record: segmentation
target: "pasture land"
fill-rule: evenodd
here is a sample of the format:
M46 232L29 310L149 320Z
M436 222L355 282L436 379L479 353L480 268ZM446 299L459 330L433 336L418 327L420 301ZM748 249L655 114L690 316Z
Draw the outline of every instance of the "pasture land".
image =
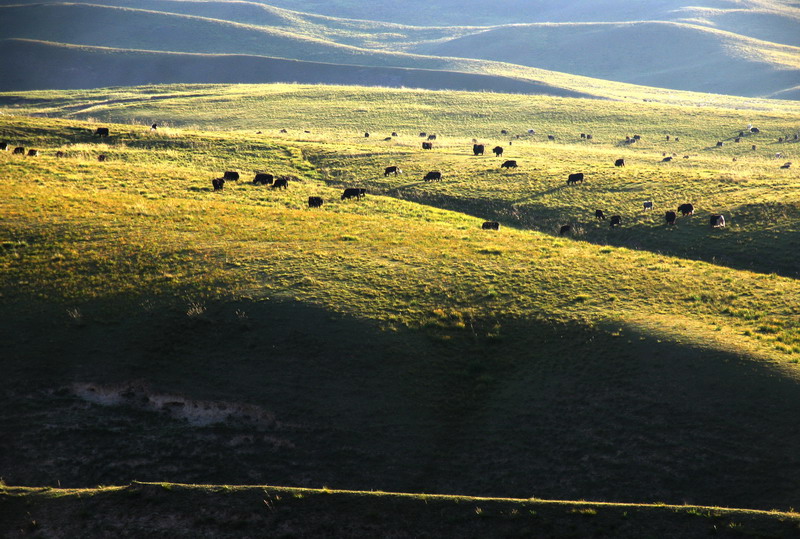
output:
M277 85L268 87L156 87L56 94L1 94L0 139L42 152L36 159L2 152L0 171L0 323L6 348L0 418L6 449L0 456L3 479L10 485L84 487L145 481L293 485L342 489L781 509L796 508L800 471L796 453L800 346L800 288L797 283L798 178L796 168L780 169L770 154L779 151L791 162L796 142L776 143L797 126L793 114L499 95ZM520 168L500 172L500 158L471 155L472 139L503 146ZM694 202L698 212L669 230L657 216L682 201ZM291 177L287 191L251 184L258 170ZM619 230L592 221L595 206L624 216ZM230 169L243 176L214 193L210 182ZM762 130L737 145L728 139L750 122ZM726 229L710 229L705 220L713 210L730 217ZM340 200L343 187L368 189L364 200ZM438 134L432 151L422 151L419 131ZM585 171L587 182L566 187L566 172ZM573 223L576 237L557 237L558 223ZM442 182L421 182L429 169L443 171ZM487 217L501 220L500 231L480 230ZM644 197L657 204L652 216L638 207ZM400 164L402 175L383 177L383 167ZM323 208L307 208L308 196L324 197ZM101 124L112 131L108 139L92 135ZM668 149L680 155L670 164L659 160ZM641 134L639 143L620 144L625 135Z

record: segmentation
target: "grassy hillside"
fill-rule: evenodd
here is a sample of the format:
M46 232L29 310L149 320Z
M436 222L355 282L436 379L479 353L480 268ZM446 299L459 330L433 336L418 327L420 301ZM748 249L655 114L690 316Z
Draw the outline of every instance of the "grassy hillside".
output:
M31 113L73 115L63 119L2 115L2 137L13 144L41 149L38 159L0 153L2 337L8 346L1 385L0 466L6 484L82 486L128 484L130 480L284 485L407 492L735 506L767 509L796 507L800 474L797 440L800 289L795 278L783 277L796 237L796 201L791 192L765 189L770 162L748 161L754 180L739 181L729 159L706 150L698 167L680 165L669 177L673 188L700 197L694 182L715 179L706 196L718 207L738 208L740 188L786 213L769 237L752 237L739 213L726 230L712 231L699 222L709 208L671 232L630 209L621 234L642 237L640 251L513 227L505 216L500 231L482 231L480 222L500 211L517 184L562 179L562 170L579 165L605 170L607 157L623 151L638 190L667 118L689 129L681 141L698 153L712 134L724 134L747 119L762 127L765 142L794 118L782 113L667 108L514 96L282 86L173 87L2 96ZM524 140L520 171L489 177L491 159L467 156L470 135L487 140L502 127L521 132L521 119L557 141ZM770 245L776 255L755 273L648 251L665 233L684 234L687 242L706 242L732 258ZM591 175L582 195L588 208L601 201L623 209L630 181L597 188ZM431 195L421 204L379 173L389 159L407 168L402 180ZM112 124L109 139L93 138L88 118L162 123L155 133L140 125ZM256 170L296 176L286 191L255 186L247 181ZM641 149L617 147L611 120L641 128ZM421 185L415 173L435 164L447 173L441 185ZM214 194L209 182L226 170L239 170L243 179ZM540 208L568 216L577 199L552 197ZM476 216L437 209L434 195L457 199ZM433 153L417 150L422 129L442 135ZM370 192L363 201L340 201L343 186L365 186ZM579 128L596 133L592 143L565 139ZM307 209L307 196L325 197L322 209ZM734 177L733 185L717 180L719 172ZM490 201L480 189L497 184ZM667 178L656 178L666 198Z
M793 185L798 178L795 168L779 168L796 157L800 128L794 111L766 113L697 107L690 109L648 103L634 104L528 96L278 85L152 88L121 94L109 101L102 91L0 95L0 103L13 104L11 111L122 122L164 122L208 128L260 131L289 140L300 140L307 157L323 170L322 177L335 187L358 181L383 194L497 219L508 224L555 234L563 224L573 225L575 238L598 243L652 250L752 270L799 276L796 239L799 222L797 190L780 187ZM697 216L681 220L674 230L663 223L664 212L688 201L697 207ZM730 224L724 235L707 232L707 217L714 212L724 212ZM606 222L594 220L595 208L624 217L625 227L612 231ZM421 152L419 131L439 134L434 152ZM565 182L568 173L585 172L588 183L568 188ZM421 179L430 169L444 172L444 182L428 184ZM474 157L471 150L473 137L486 145L486 157ZM400 176L383 177L382 170L396 163L406 172ZM503 173L499 167L504 159L518 159L520 168ZM733 140L751 123L760 127L760 134L748 133L739 144ZM495 158L489 150L499 144L505 148L504 158ZM655 203L655 212L643 212L642 203L650 199ZM643 139L634 144L624 144L624 138L638 133ZM612 166L618 157L627 160L624 169ZM771 240L779 240L785 248L774 250ZM579 138L581 132L594 135L591 141ZM226 117L219 116L220 103L225 103ZM675 156L671 162L663 162L664 155ZM393 131L401 135L384 141Z
M693 8L687 11L673 2L664 2L664 13L682 16L679 22L652 22L652 14L628 2L612 2L602 12L627 22L575 23L598 6L584 6L559 14L548 8L541 12L548 24L527 25L418 27L307 14L252 2L177 2L169 0L150 0L136 3L108 0L96 4L60 3L0 5L0 32L7 38L129 50L113 52L124 63L135 50L261 56L352 65L415 68L467 72L526 79L579 92L587 85L595 87L604 84L562 76L548 70L676 89L753 96L773 96L790 100L798 79L798 47L772 42L764 26L776 25L775 42L785 34L793 34L800 15L788 7L763 7L733 11ZM15 87L6 82L4 88L74 87L73 79L90 80L96 55L86 54L81 65L69 65L72 74L44 77L39 66L50 62L47 48L28 46L24 54L4 55L3 72L12 73ZM226 82L222 78L210 79L209 70L167 70L176 74L159 82ZM249 72L233 80L269 82L277 79L258 75L265 68L247 65ZM762 40L723 30L739 24L752 29ZM281 73L281 81L306 80L301 68L297 74ZM371 85L388 84L380 70L376 70ZM329 76L320 82L341 83L343 79ZM724 15L734 17L731 23L715 22ZM126 66L125 73L138 72L138 66ZM442 9L429 6L420 12ZM401 85L389 77L388 85ZM369 70L363 70L363 78L369 78ZM141 83L141 78L123 84ZM451 87L426 85L430 88Z
M7 488L0 491L10 538L26 536L29 532L84 535L168 533L171 537L240 537L247 534L255 535L366 537L379 535L397 537L480 537L501 535L505 537L608 537L679 536L687 539L712 535L719 537L790 537L798 532L800 519L796 513L761 512L690 506L606 505L602 504L445 496L413 496L400 494L264 487L196 486L162 483L158 484L136 483L126 487L72 490Z

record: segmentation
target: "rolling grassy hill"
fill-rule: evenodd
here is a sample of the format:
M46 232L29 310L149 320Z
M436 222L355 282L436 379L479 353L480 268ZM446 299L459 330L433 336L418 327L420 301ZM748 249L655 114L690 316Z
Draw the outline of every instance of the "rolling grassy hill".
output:
M550 70L652 86L728 94L796 99L799 66L797 42L783 36L793 35L800 17L798 10L776 4L728 10L679 6L676 2L664 2L665 20L655 21L638 7L628 9L629 2L605 6L604 12L625 22L577 23L588 6L556 16L551 6L540 13L549 24L474 26L414 26L313 15L252 2L178 2L171 0L132 2L106 0L93 4L59 2L0 5L0 32L7 38L111 48L105 52L127 61L124 50L251 55L340 64L459 71L527 79L557 87L561 77ZM72 86L55 75L43 81L41 65L49 63L47 48L28 46L25 54L3 55L2 71L13 74L16 86L4 85L4 89L32 89L31 80L50 88ZM182 82L210 81L208 72L178 70ZM257 70L235 79L270 83L276 79L259 75ZM302 66L295 78L281 74L281 81L303 80ZM378 69L373 86L387 83ZM434 21L442 6L419 11L437 10L427 20ZM738 31L738 26L754 29L751 35ZM330 78L321 82L342 83L342 79ZM88 67L94 56L88 55L83 60ZM535 74L523 66L539 69Z
M0 139L42 151L39 158L0 153L0 294L0 331L7 350L0 390L0 474L8 485L88 487L146 481L209 484L255 484L340 489L792 510L800 493L797 428L800 339L797 269L797 171L778 169L775 150L792 158L796 142L777 143L797 122L788 102L770 112L496 94L304 86L193 86L0 94ZM84 493L92 508L76 515L74 492L1 491L15 526L32 526L17 508L24 503L40 526L70 525L112 531L115 504L175 515L164 522L186 522L185 508L209 498L219 509L193 518L198 529L224 530L225 523L293 530L334 530L342 517L361 515L353 536L377 529L416 533L384 513L419 514L424 499L333 493L320 505L321 493L267 489L279 511L265 524L246 501L224 500L217 489L136 486ZM797 525L795 514L762 514L755 519L706 507L529 506L525 501L443 500L420 534L450 525L480 532L483 512L515 534L642 536L642 530L687 530L686 535L761 533L790 537ZM688 199L699 209L671 230L638 205L647 194L660 212ZM471 139L503 144L520 169L501 173L496 158L471 156ZM293 176L286 191L251 184L256 170ZM624 216L620 230L593 222L591 212L599 204ZM244 177L213 193L209 180L234 169ZM711 230L704 219L714 210L731 217L727 229ZM585 169L589 182L565 189L564 172ZM749 122L762 129L738 145L728 140ZM365 200L340 200L343 186L368 188ZM419 150L419 131L438 133L434 151ZM558 238L555 223L576 224L577 236ZM691 159L661 164L661 153L674 149ZM420 172L442 169L442 183L422 183ZM483 219L500 217L500 231L481 230ZM624 131L635 128L639 143L623 145ZM405 169L397 178L381 174L390 163ZM91 136L98 124L111 128L110 138ZM309 195L326 199L322 208L308 209ZM625 169L612 167L617 156L626 157ZM143 516L129 525L155 526Z

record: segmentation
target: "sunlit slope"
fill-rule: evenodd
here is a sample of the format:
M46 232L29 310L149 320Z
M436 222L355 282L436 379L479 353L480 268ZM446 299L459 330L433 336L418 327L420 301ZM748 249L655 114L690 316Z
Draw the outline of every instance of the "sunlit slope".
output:
M103 91L13 93L0 96L7 112L25 112L80 119L95 118L126 122L164 122L176 126L195 125L218 129L244 129L299 142L329 184L341 187L356 182L375 192L499 220L504 224L556 234L564 224L572 227L571 237L584 241L651 250L755 271L800 276L800 259L796 256L800 217L797 167L780 168L797 158L798 113L784 104L769 113L741 110L512 95L285 85L235 86L152 87L118 91L112 99ZM665 225L665 212L687 202L695 205L697 215L680 219L675 227ZM596 208L623 218L623 226L615 229L594 217ZM729 225L723 230L711 230L707 221L713 213L724 213ZM438 134L432 151L422 151L419 132ZM583 171L586 183L568 187L568 174ZM403 175L384 177L383 170L392 164L401 167ZM486 145L484 157L472 153L472 138ZM422 181L428 171L442 172L443 182ZM518 168L505 171L499 167L507 159L517 160ZM751 123L761 130L734 141ZM496 144L504 147L504 157L496 158L490 151ZM634 145L623 142L634 134L642 137ZM644 201L653 201L654 211L643 211ZM626 167L613 166L622 157ZM591 140L580 138L581 133L593 135Z
M431 45L425 44L413 50L424 54L488 59L637 84L686 90L743 95L764 95L795 86L800 78L800 49L744 38L731 33L715 31L695 25L655 22L597 24L547 24L501 27Z
M659 254L606 247L504 226L498 231L482 231L481 219L369 193L363 201L340 201L341 187L324 185L325 170L306 159L306 143L252 133L215 133L107 124L113 136L94 140L91 124L65 120L5 117L2 134L16 143L41 149L38 159L1 154L3 325L9 335L2 389L6 402L2 425L14 433L0 463L8 484L49 485L56 475L64 486L127 483L130 479L263 484L268 478L280 484L569 499L691 503L767 508L791 507L798 494L797 428L798 283L794 279L754 273ZM273 190L247 182L258 169L296 176L287 190ZM225 170L241 171L243 178L214 193L209 181ZM307 209L307 196L324 196L323 208Z

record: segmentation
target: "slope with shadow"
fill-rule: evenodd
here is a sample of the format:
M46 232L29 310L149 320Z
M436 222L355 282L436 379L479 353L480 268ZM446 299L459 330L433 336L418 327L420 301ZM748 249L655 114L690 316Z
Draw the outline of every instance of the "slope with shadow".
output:
M539 24L493 28L472 35L433 44L423 44L412 50L422 54L477 58L506 62L637 84L693 91L755 96L772 94L796 86L800 76L800 49L758 41L693 25L656 22L577 24Z
M5 54L0 60L0 90L22 89L27 90L57 88L89 88L178 83L256 83L287 82L481 91L528 94L542 94L567 97L594 97L586 94L531 80L453 71L384 67L374 67L293 60L251 55L174 53L112 49L100 47L84 47L17 39L0 41Z
M800 410L798 381L777 369L711 343L700 344L633 326L585 326L498 318L490 323L503 327L503 339L480 338L483 322L474 321L476 333L444 330L386 332L365 321L299 303L280 301L207 302L204 316L191 318L159 298L142 296L129 303L82 302L83 323L71 323L57 305L8 303L0 314L5 332L13 332L1 388L3 449L0 464L6 484L82 487L142 480L210 484L278 484L309 487L650 503L664 502L770 509L792 507L800 494L797 417Z

